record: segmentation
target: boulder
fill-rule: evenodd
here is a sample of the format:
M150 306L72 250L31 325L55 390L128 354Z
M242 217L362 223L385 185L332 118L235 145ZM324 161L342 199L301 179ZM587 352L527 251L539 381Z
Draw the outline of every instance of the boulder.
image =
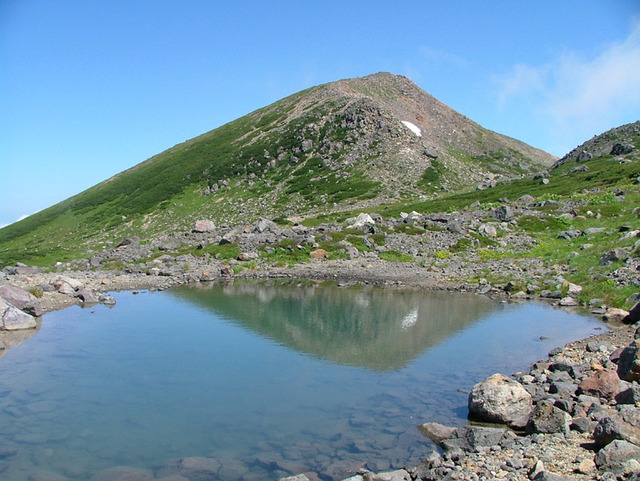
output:
M478 233L483 236L486 237L493 237L493 238L497 237L497 231L496 227L490 224L481 224L478 229Z
M632 145L626 144L616 143L612 148L610 154L613 155L625 155L630 153L633 152L634 148Z
M75 279L65 276L59 276L54 284L56 288L56 290L59 290L58 285L62 283L64 283L70 286L74 291L79 289L83 287L83 283Z
M441 424L433 422L430 422L419 425L418 428L423 435L428 438L436 444L439 444L452 436L456 430L456 428L445 426Z
M579 393L590 395L610 400L614 398L621 390L620 380L617 373L611 370L602 370L582 381L579 386Z
M439 446L445 451L461 450L467 452L473 452L482 447L490 447L499 445L512 443L517 437L513 431L505 428L496 428L476 426L468 426L455 429L451 437L441 442Z
M43 311L39 301L36 297L27 291L19 287L12 285L5 285L0 288L0 297L17 308L33 316L42 316Z
M612 263L612 262L628 260L629 254L626 249L620 248L616 248L604 254L599 261L599 266L606 266Z
M583 290L583 287L579 285L572 283L568 282L566 283L567 291L567 296L575 298L579 297Z
M275 232L277 229L277 225L272 221L268 219L260 218L252 228L251 233L255 234L259 234L265 232Z
M640 322L640 302L637 302L631 309L628 313L622 320L625 324L633 324L639 322Z
M213 221L209 220L196 220L193 227L192 232L200 233L211 232L215 231L216 227Z
M15 330L32 329L36 327L36 321L34 317L22 311L16 307L0 298L0 328L6 330Z
M581 231L577 229L570 229L568 230L559 232L557 238L561 239L570 240L574 238L580 237L582 235L582 231Z
M609 308L604 315L604 320L608 322L621 322L627 317L629 313L623 309L615 308Z
M605 416L599 420L594 429L593 436L595 442L597 446L603 447L615 440L623 440L640 446L640 412L633 407L626 407L619 412L614 414Z
M620 379L630 382L635 381L640 381L640 341L635 339L632 343L623 349L618 360L618 365L617 372Z
M526 427L527 432L531 434L536 433L550 434L557 433L568 434L570 429L571 417L568 413L554 406L553 401L542 401L537 403Z
M502 205L493 210L492 215L493 218L500 221L510 221L513 217L513 211L510 206Z
M520 383L502 374L495 374L475 385L469 395L468 402L469 413L470 417L483 421L519 426L525 425L532 411L532 396Z
M616 402L619 404L633 404L640 403L640 385L634 382L629 384L625 382L626 387L621 388L621 390L615 397Z
M617 440L611 443L597 453L594 460L596 465L601 472L609 472L618 475L623 475L640 470L640 465L637 460L640 459L640 447L625 441Z
M83 303L88 304L96 304L100 302L99 293L90 289L82 288L75 292L74 296L80 299Z
M577 300L572 297L566 296L559 301L559 305L562 306L567 307L576 306L579 304Z
M349 224L348 229L365 229L370 230L376 224L373 218L369 214L365 213L360 213L350 226Z

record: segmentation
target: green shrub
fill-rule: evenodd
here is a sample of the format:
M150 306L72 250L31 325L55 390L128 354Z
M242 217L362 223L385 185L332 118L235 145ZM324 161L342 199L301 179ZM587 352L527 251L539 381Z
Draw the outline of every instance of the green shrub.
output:
M401 253L397 251L393 250L388 250L380 253L379 258L386 261L397 262L413 262L414 260L412 256L408 254Z

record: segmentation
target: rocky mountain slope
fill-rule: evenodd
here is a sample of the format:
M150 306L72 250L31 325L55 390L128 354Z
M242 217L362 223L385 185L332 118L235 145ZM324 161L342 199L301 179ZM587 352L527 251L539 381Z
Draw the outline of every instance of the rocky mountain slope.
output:
M5 262L17 259L41 262L72 258L89 250L97 250L126 236L136 235L144 239L152 239L161 233L187 229L197 218L208 218L219 224L250 222L260 217L295 220L332 211L428 198L470 186L493 186L500 180L515 178L544 169L556 159L552 156L518 141L487 130L433 98L405 77L381 73L322 85L298 93L170 149L71 198L0 231L0 258Z

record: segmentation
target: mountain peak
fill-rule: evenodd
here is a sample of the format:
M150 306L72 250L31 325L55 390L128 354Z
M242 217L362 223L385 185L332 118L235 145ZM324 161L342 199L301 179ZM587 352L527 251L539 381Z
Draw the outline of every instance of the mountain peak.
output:
M382 72L364 77L341 80L304 90L167 150L63 202L10 227L18 233L70 219L77 230L96 223L103 229L121 234L135 227L148 233L189 228L196 218L212 218L216 224L250 222L260 217L304 217L334 210L343 210L411 200L522 176L548 167L556 158L523 143L488 130L455 111L422 90L407 77ZM68 235L79 236L72 228Z

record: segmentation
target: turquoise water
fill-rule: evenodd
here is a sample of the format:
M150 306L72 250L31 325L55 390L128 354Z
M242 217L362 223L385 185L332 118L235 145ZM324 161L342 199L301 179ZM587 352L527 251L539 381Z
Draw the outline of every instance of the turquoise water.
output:
M512 373L545 356L549 349L602 330L601 322L536 303L504 304L476 295L324 286L247 284L201 288L180 288L158 293L114 293L118 303L112 309L99 305L89 309L73 308L45 315L39 333L6 353L0 361L0 478L20 481L43 469L76 480L89 480L97 471L121 465L148 469L160 477L176 458L199 456L214 458L222 466L214 479L271 479L306 471L320 472L323 479L341 479L362 465L377 470L415 464L434 448L415 428L427 420L458 425L466 423L466 393L474 383L495 372Z

